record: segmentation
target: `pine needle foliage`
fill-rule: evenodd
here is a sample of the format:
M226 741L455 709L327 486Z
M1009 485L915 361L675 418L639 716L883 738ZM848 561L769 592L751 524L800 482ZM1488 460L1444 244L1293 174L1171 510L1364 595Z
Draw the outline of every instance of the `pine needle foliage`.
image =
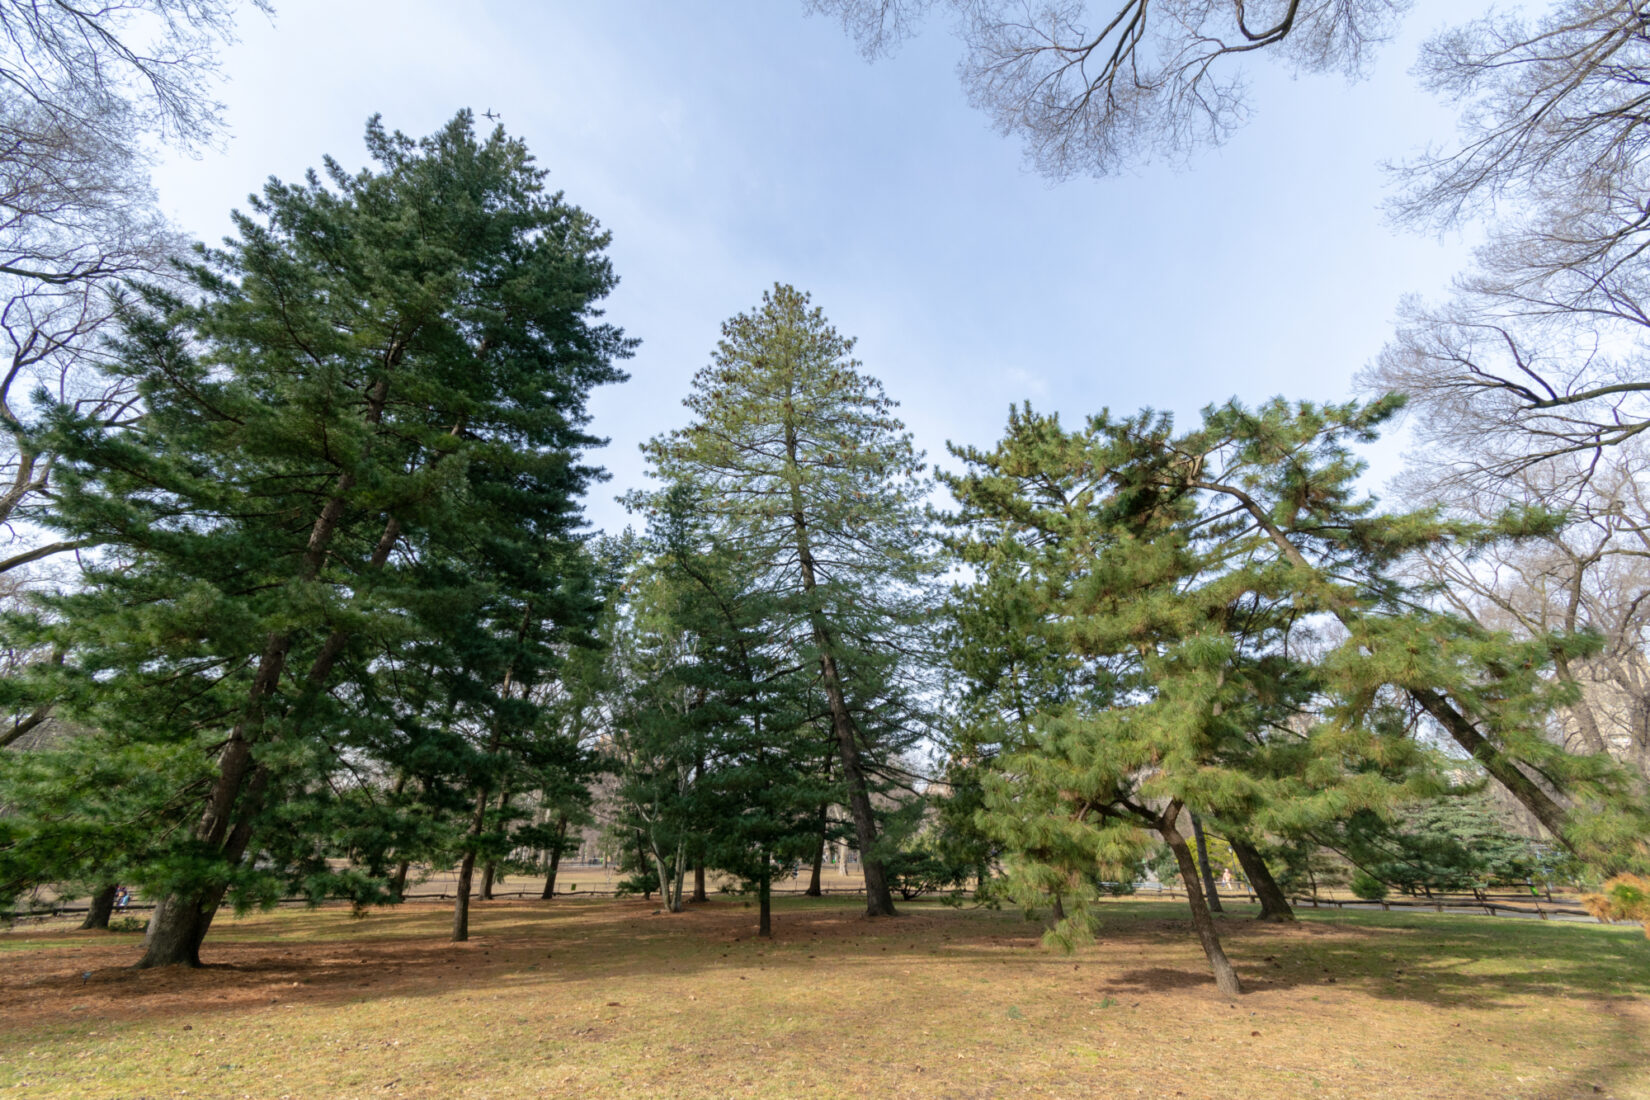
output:
M375 892L383 883L330 881L316 870L330 827L314 796L349 781L366 789L386 779L378 753L397 740L391 708L365 705L370 692L394 691L388 664L439 612L498 624L523 604L519 593L543 580L534 547L569 541L579 521L577 496L600 472L584 463L587 392L624 377L614 364L631 345L595 308L614 284L601 226L547 187L525 146L500 130L479 138L467 111L422 141L369 124L366 143L375 166L352 174L331 159L296 185L272 180L235 219L235 235L190 270L198 295L188 301L151 291L128 304L125 337L111 370L140 395L131 418L112 428L58 409L52 428L62 461L52 525L69 537L102 545L82 591L53 598L34 629L69 657L45 686L75 719L118 744L188 744L212 762L212 782L192 788L193 822L147 838L140 881L161 900L144 964L192 963L224 894L262 899L290 872L318 892ZM270 838L295 836L312 858L272 867ZM467 557L476 565L442 575L441 565Z
M922 510L929 488L922 459L880 384L851 356L855 341L838 333L805 294L779 284L753 310L726 321L711 363L696 374L686 405L693 415L689 425L655 439L643 448L662 483L690 482L702 488L709 515L736 562L785 605L771 628L817 669L866 878L869 911L875 916L893 913L893 899L878 855L876 814L871 797L878 771L887 769L904 743L919 735L909 687L919 673L936 559Z
M953 448L965 469L942 477L959 503L948 545L974 575L953 593L956 668L970 686L969 725L961 750L985 768L983 821L1008 849L1009 888L1028 905L1053 895L1067 914L1052 935L1067 944L1085 935L1099 880L1126 875L1156 836L1174 850L1206 952L1222 989L1238 987L1214 934L1185 842L1190 808L1242 833L1292 834L1359 813L1383 814L1444 787L1442 760L1415 737L1419 713L1445 709L1466 721L1498 757L1578 784L1607 781L1597 761L1568 758L1540 736L1543 721L1564 695L1543 673L1552 646L1585 646L1586 639L1544 638L1539 646L1484 632L1431 611L1394 577L1394 565L1409 551L1434 539L1488 540L1506 531L1452 526L1431 513L1383 515L1354 486L1362 467L1349 444L1370 439L1396 404L1320 406L1278 400L1251 412L1234 403L1207 409L1197 430L1178 434L1164 415L1096 416L1074 432L1026 407L1012 411L1005 439L993 451ZM1418 702L1429 691L1445 708Z

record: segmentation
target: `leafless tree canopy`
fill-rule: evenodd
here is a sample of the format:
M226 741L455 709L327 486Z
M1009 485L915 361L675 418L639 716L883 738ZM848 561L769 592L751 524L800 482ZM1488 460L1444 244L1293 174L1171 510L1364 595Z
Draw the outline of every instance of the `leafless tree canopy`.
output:
M0 0L0 85L7 99L30 104L81 128L105 129L106 135L123 142L135 134L158 133L168 140L188 144L210 138L220 123L221 106L208 92L216 69L215 48L231 38L238 0ZM251 6L267 14L273 10L269 0L249 0Z
M1201 145L1219 143L1248 116L1239 59L1262 50L1298 71L1360 73L1372 47L1387 38L1410 0L1112 0L1096 5L1076 0L944 0L968 49L960 71L972 103L988 113L1003 134L1020 136L1036 169L1056 179L1085 174L1104 176L1154 156L1177 160ZM938 0L807 0L808 9L838 17L869 57L886 51L910 34Z
M1471 556L1449 546L1433 550L1414 564L1423 578L1434 583L1444 604L1487 627L1524 637L1590 631L1601 641L1598 652L1582 658L1555 653L1555 676L1577 688L1578 702L1557 715L1549 734L1572 752L1611 754L1650 782L1650 561L1650 535L1640 517L1650 514L1646 477L1650 470L1650 450L1635 441L1588 458L1590 475L1578 477L1579 456L1556 460L1512 474L1489 488L1476 488L1451 477L1449 467L1415 462L1399 486L1413 504L1441 504L1472 518L1491 521L1509 505L1564 507L1572 521L1561 531L1517 543L1496 545Z
M1494 213L1491 234L1449 302L1407 304L1398 335L1363 380L1371 389L1395 389L1412 395L1422 438L1434 451L1452 451L1460 477L1490 479L1570 455L1595 455L1592 461L1551 466L1584 477L1596 465L1598 450L1637 439L1650 428L1650 315L1644 310L1650 275L1645 256L1650 240L1645 122L1650 104L1650 9L1620 0L1564 0L1534 23L1493 15L1443 34L1426 46L1420 72L1431 87L1461 103L1461 141L1456 149L1436 150L1400 169L1405 188L1393 206L1399 217L1421 225L1449 227L1468 214Z
M117 0L89 5L63 0L0 0L0 433L0 574L37 562L68 546L34 540L16 526L49 485L51 457L41 453L31 431L31 396L40 391L89 413L118 418L127 408L130 395L101 383L89 368L111 313L114 289L127 278L164 278L182 243L155 210L143 142L155 134L185 146L210 139L219 124L219 104L208 94L215 46L229 38L235 0ZM253 6L268 12L266 0L252 0Z

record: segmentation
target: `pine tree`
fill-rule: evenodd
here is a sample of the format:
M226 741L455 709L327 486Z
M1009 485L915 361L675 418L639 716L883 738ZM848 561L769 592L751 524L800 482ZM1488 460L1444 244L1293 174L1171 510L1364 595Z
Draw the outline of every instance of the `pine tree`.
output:
M501 130L478 140L467 111L422 142L369 125L366 142L378 169L349 174L332 161L298 185L270 182L223 249L206 253L193 273L201 298L192 304L149 294L149 311L132 310L116 370L138 387L142 416L118 431L57 414L63 478L54 524L67 535L106 546L84 592L54 600L53 640L72 656L60 673L85 725L134 742L189 742L213 761L213 777L193 828L148 852L144 876L161 899L140 965L195 964L214 913L232 885L244 900L268 892L268 875L249 865L259 839L291 834L268 828L284 804L338 768L344 717L374 674L372 650L404 641L417 570L401 566L455 531L478 544L509 539L523 508L535 517L533 537L563 537L577 521L576 497L597 472L581 463L588 389L623 377L612 365L630 346L593 308L613 284L604 234L588 215L544 190L544 172Z
M1377 571L1317 571L1278 554L1272 535L1205 489L1212 476L1237 474L1244 456L1230 447L1198 448L1225 412L1211 409L1204 430L1176 437L1169 419L1148 414L1116 421L1103 414L1073 433L1027 410L1012 414L1007 437L994 452L959 450L970 471L945 478L962 506L953 546L977 574L956 600L964 620L983 636L958 656L986 707L977 743L995 740L999 759L986 776L986 820L1013 852L1011 883L1024 900L1053 894L1066 914L1056 938L1085 935L1097 875L1121 876L1154 833L1176 857L1197 931L1221 990L1236 993L1239 982L1223 954L1191 847L1193 807L1243 828L1288 831L1365 810L1378 813L1439 784L1435 772L1387 701L1347 690L1341 649L1311 644L1319 621L1337 610L1368 612L1390 593ZM1314 485L1313 499L1337 501L1347 519L1359 519L1369 507L1349 501L1357 467L1340 442L1369 415L1351 406L1324 412L1305 406L1268 411L1296 431L1295 471ZM1291 474L1276 462L1251 480Z
M821 746L811 718L813 663L791 646L782 626L788 602L763 587L761 575L747 569L708 519L704 488L679 480L649 500L649 554L633 576L627 668L632 685L615 732L615 744L626 763L619 786L634 828L651 852L667 910L679 912L687 864L725 869L753 886L759 898L759 934L770 934L770 882L779 869L789 868L816 843L817 806L832 795L820 770Z
M864 870L870 915L891 915L895 909L877 847L878 827L872 796L876 769L897 747L873 727L879 708L899 705L899 687L911 671L906 656L928 604L933 565L920 509L927 490L921 458L882 389L851 357L853 341L837 333L803 293L777 285L757 309L728 320L711 364L698 372L686 404L694 416L689 426L653 440L645 449L661 479L702 485L713 517L746 568L789 604L784 630L792 647L817 667Z

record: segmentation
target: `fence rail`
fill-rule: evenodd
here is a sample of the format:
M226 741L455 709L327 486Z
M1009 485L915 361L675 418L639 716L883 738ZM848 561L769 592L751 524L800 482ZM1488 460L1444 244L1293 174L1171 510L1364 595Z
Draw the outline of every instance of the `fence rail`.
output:
M1576 898L1473 891L1469 894L1435 894L1429 897L1406 897L1377 899L1345 898L1323 895L1292 896L1289 900L1296 907L1375 910L1428 910L1440 913L1484 913L1490 916L1505 914L1536 918L1595 919ZM14 911L0 910L0 921L37 921L86 914L89 902L78 901L35 909ZM1133 894L1178 900L1187 897L1184 889L1143 882L1133 884ZM555 898L610 898L618 896L616 888L557 890ZM411 902L456 901L456 891L406 893L401 900ZM541 899L542 890L493 891L492 899ZM1258 899L1250 890L1237 894L1219 894L1220 902L1258 904ZM823 887L821 893L826 896L864 895L864 887ZM115 912L112 916L153 911L154 903L135 903ZM277 907L303 907L313 904L309 898L293 897L277 901ZM774 887L775 896L803 896L803 889Z

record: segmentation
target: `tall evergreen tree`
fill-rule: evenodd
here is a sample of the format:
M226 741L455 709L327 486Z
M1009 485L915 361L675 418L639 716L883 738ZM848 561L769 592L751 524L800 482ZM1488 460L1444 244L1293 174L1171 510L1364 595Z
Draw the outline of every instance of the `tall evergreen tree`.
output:
M63 488L53 522L65 535L107 545L83 592L55 599L49 634L71 656L59 674L86 725L135 741L190 742L214 762L194 826L150 851L144 882L161 897L141 965L198 964L200 944L229 887L255 895L267 875L248 860L282 800L316 788L317 769L338 768L347 673L363 683L383 645L403 642L423 554L458 530L477 543L508 540L518 528L538 539L566 537L578 520L576 497L598 472L582 463L588 390L624 377L612 364L630 345L594 308L615 282L603 252L608 237L586 213L550 193L525 147L500 131L478 139L467 111L421 142L369 123L366 142L377 167L351 175L333 161L298 185L272 181L236 221L236 235L192 271L201 299L188 303L151 294L149 311L133 312L116 370L138 388L143 416L118 431L57 414Z
M922 461L881 386L851 357L854 341L837 333L805 294L783 284L766 293L759 308L728 320L710 365L698 372L686 404L694 416L689 426L652 440L644 450L665 482L684 481L703 486L711 513L741 561L773 594L787 599L787 614L774 627L817 668L864 871L870 915L891 915L894 903L878 851L877 815L872 800L876 770L895 748L868 720L911 671L908 657L928 606L934 566L921 510L927 490Z

